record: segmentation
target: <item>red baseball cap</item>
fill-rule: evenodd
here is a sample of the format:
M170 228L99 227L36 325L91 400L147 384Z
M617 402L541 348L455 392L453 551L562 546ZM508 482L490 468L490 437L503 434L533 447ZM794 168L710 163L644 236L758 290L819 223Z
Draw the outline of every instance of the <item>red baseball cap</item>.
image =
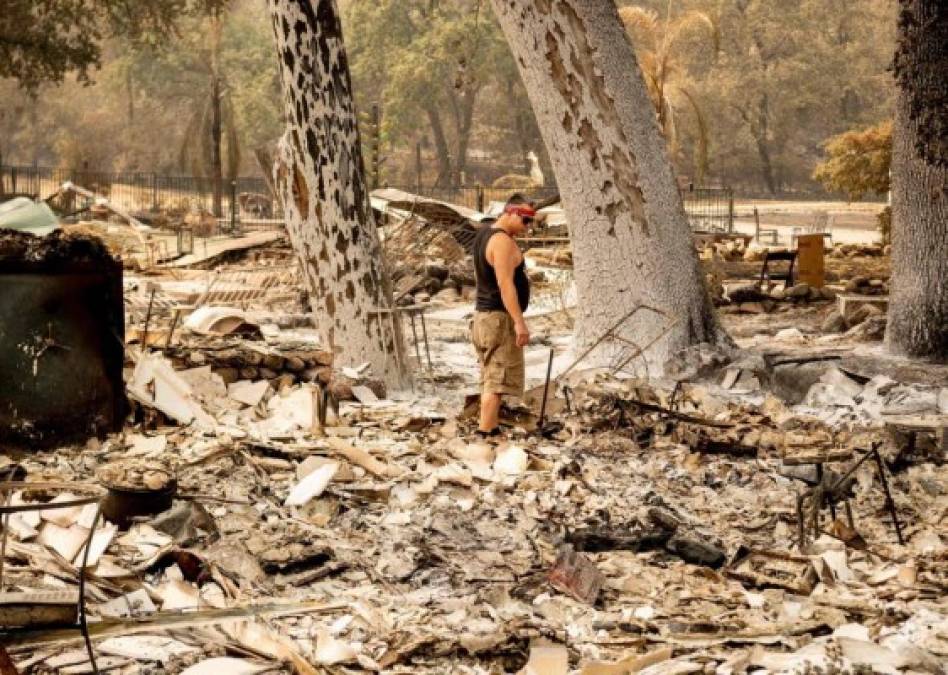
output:
M536 210L527 204L512 204L507 206L506 205L504 212L510 214L517 215L523 217L528 217L532 218L536 216Z

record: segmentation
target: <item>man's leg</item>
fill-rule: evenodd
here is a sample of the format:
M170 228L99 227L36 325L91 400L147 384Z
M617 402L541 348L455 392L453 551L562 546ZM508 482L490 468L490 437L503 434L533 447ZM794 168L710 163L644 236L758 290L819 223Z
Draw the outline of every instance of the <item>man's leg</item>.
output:
M502 396L496 393L482 393L480 401L480 413L479 430L483 432L490 432L495 430L499 424L499 414Z

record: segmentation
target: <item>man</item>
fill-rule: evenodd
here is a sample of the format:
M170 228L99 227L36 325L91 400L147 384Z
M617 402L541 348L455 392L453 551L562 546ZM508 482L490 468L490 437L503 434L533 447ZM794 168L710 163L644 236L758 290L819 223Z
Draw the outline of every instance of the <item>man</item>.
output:
M512 200L506 204L503 214L494 224L483 226L476 235L473 254L477 286L475 315L472 325L472 338L481 367L481 385L480 414L478 434L485 437L499 435L499 414L502 397L506 395L519 397L523 395L525 378L523 348L529 341L530 335L523 314L529 305L530 289L523 256L514 239L525 234L536 217L536 212L532 204Z

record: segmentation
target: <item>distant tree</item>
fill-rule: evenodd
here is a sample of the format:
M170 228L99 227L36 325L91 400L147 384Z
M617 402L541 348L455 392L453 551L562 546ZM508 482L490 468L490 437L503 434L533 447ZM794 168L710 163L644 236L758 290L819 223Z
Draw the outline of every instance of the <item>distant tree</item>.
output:
M703 182L708 166L709 131L705 114L690 87L689 77L682 55L682 39L695 29L703 33L717 50L719 37L717 27L710 14L694 10L661 20L656 10L630 5L619 10L620 18L632 35L638 61L661 128L673 156L680 152L679 119L682 107L687 106L694 116L696 136L695 177L698 182Z
M187 5L185 0L4 0L0 9L0 77L14 78L25 90L34 91L40 84L62 82L66 74L75 73L82 82L89 82L91 70L101 66L102 42L110 36L120 35L135 39L151 34L165 33L173 28L175 22Z
M691 60L689 72L694 76L693 92L708 112L712 147L711 170L728 182L762 186L770 193L807 186L826 138L861 125L867 125L892 115L893 87L886 73L894 42L894 15L891 0L796 0L787 3L768 0L693 0L688 7L697 7L713 16L720 32L720 49L714 62L704 54L707 65Z
M350 33L354 78L361 87L363 105L380 104L384 112L383 126L385 136L394 142L413 142L419 135L419 118L425 121L438 164L436 181L440 184L458 184L467 171L467 164L476 114L486 87L515 70L502 60L510 61L509 51L486 4L472 0L355 0L348 5L345 21L354 27Z
M205 9L204 23L207 27L206 49L198 50L200 67L206 72L207 88L204 96L198 98L181 145L181 166L190 168L194 176L210 177L212 188L212 213L221 218L224 171L224 141L227 141L227 177L232 181L236 176L240 161L240 147L236 130L236 123L230 97L230 93L221 64L221 52L224 3L208 3Z
M867 194L886 194L890 188L890 173L892 154L892 120L868 128L849 131L831 138L825 143L826 159L815 167L813 177L824 185L827 190L844 193L850 201L857 201Z
M893 131L892 200L892 278L886 340L889 348L896 353L942 361L948 360L948 5L942 0L900 0L895 70L898 87L898 101Z

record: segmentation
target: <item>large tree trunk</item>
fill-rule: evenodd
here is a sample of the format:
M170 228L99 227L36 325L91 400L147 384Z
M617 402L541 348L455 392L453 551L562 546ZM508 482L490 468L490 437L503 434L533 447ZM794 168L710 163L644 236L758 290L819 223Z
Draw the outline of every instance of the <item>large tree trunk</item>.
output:
M945 109L937 110L927 104L928 93L944 89L944 56L944 40L948 30L946 10L937 8L934 0L902 0L903 12L910 12L914 18L910 23L904 13L900 24L900 46L896 67L900 86L893 135L892 186L892 276L886 341L890 350L896 353L944 361L948 359L948 157L944 157L945 145L938 140L930 115L945 117ZM937 67L937 58L942 58L942 67ZM941 11L941 21L935 18Z
M368 361L377 375L394 385L400 382L401 337L390 315L373 312L374 307L392 307L390 286L384 275L380 244L369 200L347 59L335 0L267 0L275 35L288 128L279 144L274 170L274 183L284 205L284 216L291 242L300 259L320 337L333 351L336 366L355 366Z
M624 323L616 333L644 347L674 320L678 324L648 351L649 362L660 365L673 351L702 342L717 342L727 339L718 326L701 274L692 236L658 124L630 43L620 21L614 0L492 0L530 97L556 176L570 225L578 299L576 341L579 348L591 345L640 303L667 312L667 320L645 310ZM600 350L600 360L610 355Z

